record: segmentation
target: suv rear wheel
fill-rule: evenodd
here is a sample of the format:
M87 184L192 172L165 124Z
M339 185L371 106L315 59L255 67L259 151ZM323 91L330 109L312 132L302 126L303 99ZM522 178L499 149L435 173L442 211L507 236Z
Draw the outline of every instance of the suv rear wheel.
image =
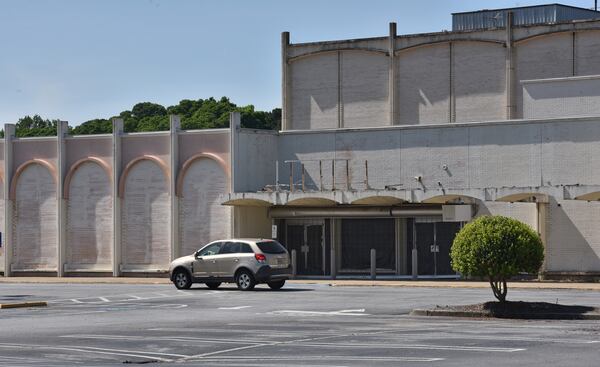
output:
M270 288L274 290L278 290L282 288L285 283L285 280L281 280L279 281L275 281L269 282L267 283Z
M178 269L173 276L173 282L177 289L188 289L191 287L192 283L191 278L188 272L182 269Z
M245 291L252 290L256 284L253 276L251 272L247 270L244 269L240 271L239 272L236 277L236 283L239 290Z

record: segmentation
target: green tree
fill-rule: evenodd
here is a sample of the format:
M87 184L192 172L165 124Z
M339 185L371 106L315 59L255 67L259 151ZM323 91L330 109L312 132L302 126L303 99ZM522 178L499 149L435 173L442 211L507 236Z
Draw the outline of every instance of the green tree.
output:
M87 121L72 129L72 134L76 135L95 134L103 134L112 133L112 121L105 119L95 119Z
M270 111L256 111L254 105L238 106L233 103L226 97L222 97L218 100L212 97L207 99L190 100L186 99L182 100L176 105L166 107L152 102L144 102L134 105L132 109L123 111L116 116L124 120L124 132L159 131L169 130L169 120L168 115L175 114L181 116L181 129L196 129L225 128L229 126L229 113L236 111L241 113L242 127L256 129L281 129L281 109L277 108ZM56 126L59 120L44 120L39 115L22 117L17 125L17 136L41 136L56 135ZM87 121L72 129L72 134L100 134L113 132L111 119L98 118Z
M26 116L18 120L15 129L15 135L18 137L49 136L56 136L57 132L57 126L60 121L61 120L55 119L54 120L44 119L37 114L32 117L30 116Z
M466 276L475 276L488 278L495 297L501 302L506 301L507 287L507 280L520 273L537 273L542 264L544 257L544 249L539 235L528 226L520 221L511 218L500 216L483 216L469 223L459 232L454 240L451 250L452 268Z

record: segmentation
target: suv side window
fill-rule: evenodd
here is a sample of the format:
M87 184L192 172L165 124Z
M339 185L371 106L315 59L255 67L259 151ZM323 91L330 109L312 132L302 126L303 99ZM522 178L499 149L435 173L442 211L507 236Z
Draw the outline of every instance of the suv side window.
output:
M239 251L239 244L234 242L226 242L221 248L219 254L227 254L238 253Z
M245 243L238 243L239 247L239 253L254 253L254 252L249 244Z
M198 256L207 256L214 255L218 254L220 250L223 245L223 242L216 242L206 247L199 251Z

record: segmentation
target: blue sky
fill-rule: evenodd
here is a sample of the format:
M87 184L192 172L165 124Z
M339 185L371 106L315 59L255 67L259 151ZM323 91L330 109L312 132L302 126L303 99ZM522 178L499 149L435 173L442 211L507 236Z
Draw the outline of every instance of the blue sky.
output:
M280 32L291 31L291 43L338 39L383 36L387 34L388 22L398 22L398 34L440 31L451 28L451 12L540 4L534 1L351 0L310 0L296 1L274 0L215 0L211 1L169 0L0 0L0 123L15 122L24 115L39 114L46 118L60 118L75 126L89 119L115 115L141 101L149 101L167 105L176 104L179 100L226 96L239 105L253 104L258 109L269 110L280 105ZM593 0L564 2L572 6L593 7Z

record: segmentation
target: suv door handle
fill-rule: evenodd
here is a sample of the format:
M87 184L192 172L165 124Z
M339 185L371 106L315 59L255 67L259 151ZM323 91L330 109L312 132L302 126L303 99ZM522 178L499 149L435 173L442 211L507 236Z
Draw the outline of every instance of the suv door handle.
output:
M233 260L236 262L239 262L239 259L237 258Z

